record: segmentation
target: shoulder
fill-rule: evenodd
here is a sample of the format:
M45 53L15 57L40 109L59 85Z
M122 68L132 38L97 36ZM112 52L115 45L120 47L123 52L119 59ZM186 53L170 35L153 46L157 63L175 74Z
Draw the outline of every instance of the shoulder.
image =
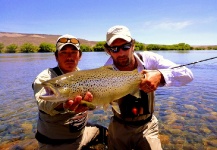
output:
M157 60L162 59L162 56L156 53L148 51L144 51L140 52L137 52L137 54L138 56L143 58L143 60L151 60L149 59L153 60Z
M146 69L152 70L154 69L158 69L159 64L163 63L164 61L163 57L160 55L156 53L148 51L145 51L141 52L136 52L140 54L139 55L137 54L139 60L142 60L143 64L144 65Z
M138 52L139 54L145 57L152 56L156 56L156 57L160 56L160 57L162 56L158 54L150 51L141 51L143 52Z
M55 72L50 68L48 68L42 71L42 72L38 74L34 81L34 82L41 83L42 82L50 79L57 76Z

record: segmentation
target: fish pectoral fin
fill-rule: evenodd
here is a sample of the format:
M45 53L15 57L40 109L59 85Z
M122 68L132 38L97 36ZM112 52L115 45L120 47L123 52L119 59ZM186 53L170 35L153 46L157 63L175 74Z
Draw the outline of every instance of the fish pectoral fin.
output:
M110 104L104 104L103 106L103 110L106 111L108 109L109 105Z
M137 98L141 98L140 91L138 90L135 92L130 94L136 97Z
M121 114L119 106L117 102L111 102L112 108L119 114Z
M93 103L83 100L82 99L80 104L85 106L88 107L88 110L92 110L96 109L96 107Z

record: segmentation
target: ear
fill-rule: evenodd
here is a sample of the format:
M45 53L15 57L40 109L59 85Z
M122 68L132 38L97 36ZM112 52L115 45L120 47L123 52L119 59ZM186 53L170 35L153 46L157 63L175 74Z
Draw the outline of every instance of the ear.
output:
M81 56L80 54L78 62L79 61L80 61L82 57L82 54Z
M79 50L79 55L81 59L82 53L82 52L83 51Z
M133 53L135 50L135 44L133 42L132 51Z
M110 55L111 55L111 52L106 48L104 48L105 52Z
M55 58L58 63L58 55L55 55Z
M79 60L77 61L80 61L82 56L82 52L83 51L79 50Z
M107 54L111 55L111 52L110 51L106 51L107 53Z

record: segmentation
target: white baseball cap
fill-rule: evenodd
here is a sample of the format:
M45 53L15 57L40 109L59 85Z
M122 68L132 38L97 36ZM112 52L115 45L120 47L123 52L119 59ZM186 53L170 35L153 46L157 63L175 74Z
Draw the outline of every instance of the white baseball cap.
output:
M79 40L75 37L71 35L67 34L60 36L57 40L56 44L56 48L59 52L65 45L72 45L78 50L80 50L80 44Z
M118 39L119 38L124 40L128 42L130 42L132 39L131 34L128 28L124 26L120 25L118 25L111 27L107 32L106 39L107 45L110 46L114 40Z

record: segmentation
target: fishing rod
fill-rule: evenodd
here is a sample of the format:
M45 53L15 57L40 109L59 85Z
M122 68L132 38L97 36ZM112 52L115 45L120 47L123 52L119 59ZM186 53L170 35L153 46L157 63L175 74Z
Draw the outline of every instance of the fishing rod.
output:
M214 57L202 60L197 61L190 63L182 65L177 66L175 67L170 68L172 69L177 68L190 65L195 64L201 62L208 61L209 60L216 59L217 57L217 56L215 57Z

